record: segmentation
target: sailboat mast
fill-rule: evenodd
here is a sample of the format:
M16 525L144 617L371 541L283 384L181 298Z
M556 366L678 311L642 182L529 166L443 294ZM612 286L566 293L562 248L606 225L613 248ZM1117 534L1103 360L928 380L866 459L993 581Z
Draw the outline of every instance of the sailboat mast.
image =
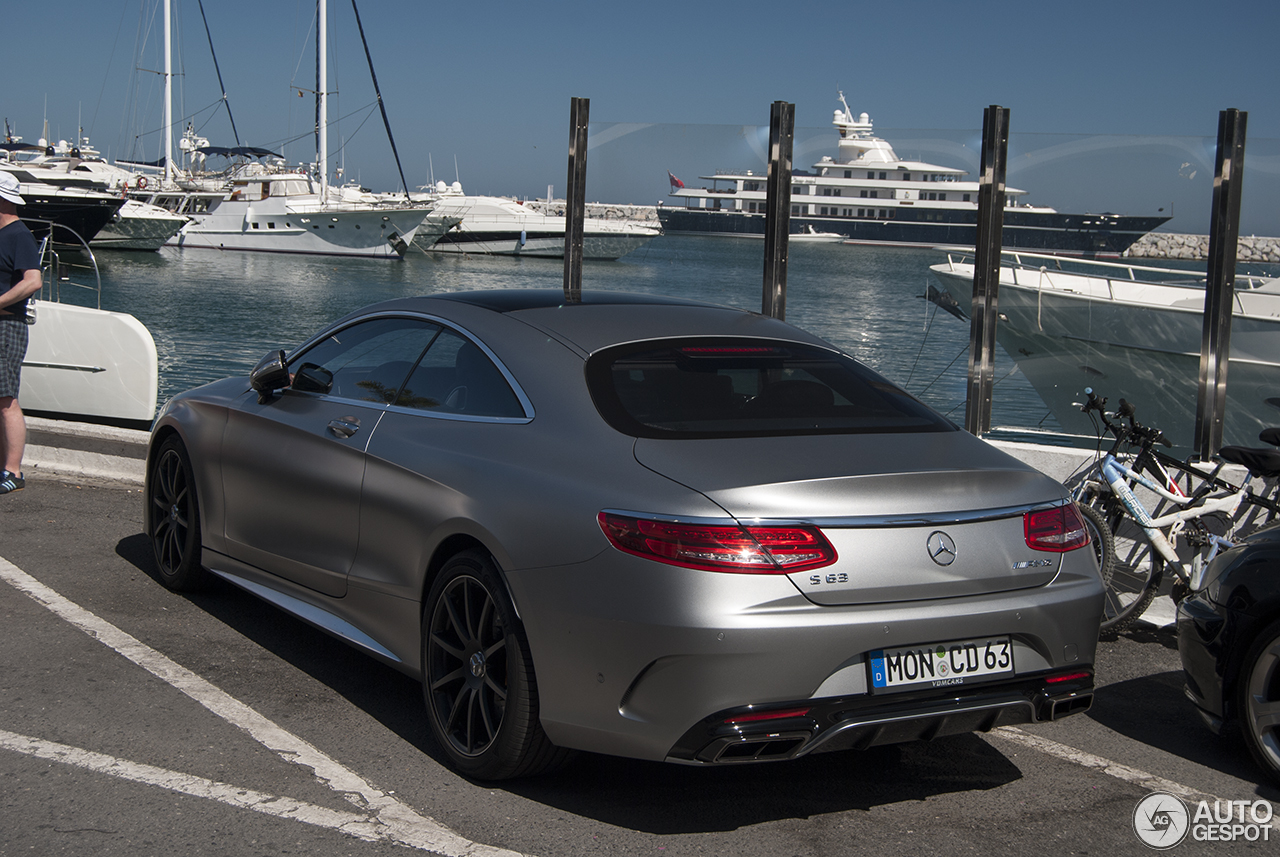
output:
M319 11L318 20L319 43L318 48L318 93L320 108L320 124L318 161L320 174L320 195L322 204L327 201L327 170L328 154L327 131L327 0L318 0Z
M164 51L165 73L165 99L164 116L165 138L164 183L168 184L173 177L172 88L171 53L171 0L165 0L164 9L165 45Z

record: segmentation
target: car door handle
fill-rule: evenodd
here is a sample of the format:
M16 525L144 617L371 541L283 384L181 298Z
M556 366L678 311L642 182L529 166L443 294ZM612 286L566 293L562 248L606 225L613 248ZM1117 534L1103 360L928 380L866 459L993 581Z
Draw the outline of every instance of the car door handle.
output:
M344 417L331 420L328 424L328 428L331 433L340 438L344 439L349 438L357 432L360 427L359 420L354 417Z

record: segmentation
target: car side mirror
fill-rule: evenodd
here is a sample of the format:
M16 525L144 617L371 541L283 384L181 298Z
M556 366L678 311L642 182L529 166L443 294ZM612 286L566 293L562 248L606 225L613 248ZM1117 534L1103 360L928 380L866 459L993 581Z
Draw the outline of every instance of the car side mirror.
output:
M259 404L265 404L276 390L290 386L291 381L283 350L267 353L251 371L249 378L251 387L258 393Z
M332 390L333 382L333 373L325 368L313 363L305 363L298 367L293 379L292 389L296 391L327 394Z

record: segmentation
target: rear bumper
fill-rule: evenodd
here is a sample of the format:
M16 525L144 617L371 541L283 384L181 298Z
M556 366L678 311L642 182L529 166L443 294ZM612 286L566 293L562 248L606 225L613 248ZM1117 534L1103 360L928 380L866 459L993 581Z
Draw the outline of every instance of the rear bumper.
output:
M670 567L613 551L582 565L507 574L528 635L538 681L541 723L552 742L564 747L658 761L671 758L695 762L711 741L739 734L716 731L730 714L760 708L805 708L816 712L801 723L761 723L738 730L755 738L783 732L804 733L780 757L812 752L830 742L830 748L871 744L1049 718L1042 697L1068 693L1076 688L1046 689L1044 677L1066 671L1091 671L1102 609L1102 585L1092 556L1083 550L1066 554L1060 575L1046 587L957 598L867 605L819 606L808 600L783 576L718 574ZM884 648L1009 636L1016 674L997 680L884 694L869 687L868 653Z
M1080 667L1036 677L977 686L943 696L931 691L869 698L864 696L772 704L766 708L742 707L716 713L693 726L673 747L666 761L696 765L727 764L783 760L814 753L871 747L994 729L999 726L1055 720L1088 710L1093 700L1093 673L1090 667ZM1066 676L1081 673L1088 675L1061 681ZM770 718L771 711L783 716Z

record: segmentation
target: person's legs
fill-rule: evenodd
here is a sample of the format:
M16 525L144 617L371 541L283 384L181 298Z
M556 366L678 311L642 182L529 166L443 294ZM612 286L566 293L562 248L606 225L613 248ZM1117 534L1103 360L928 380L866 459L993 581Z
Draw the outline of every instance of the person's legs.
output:
M15 397L0 397L0 452L3 452L3 469L15 474L21 474L21 464L25 446L26 432L25 419Z
M26 439L26 429L24 416L18 404L21 365L28 343L28 329L25 323L6 319L0 322L0 467L18 477L21 473L21 465ZM0 493L7 493L22 487L22 482L0 478Z

